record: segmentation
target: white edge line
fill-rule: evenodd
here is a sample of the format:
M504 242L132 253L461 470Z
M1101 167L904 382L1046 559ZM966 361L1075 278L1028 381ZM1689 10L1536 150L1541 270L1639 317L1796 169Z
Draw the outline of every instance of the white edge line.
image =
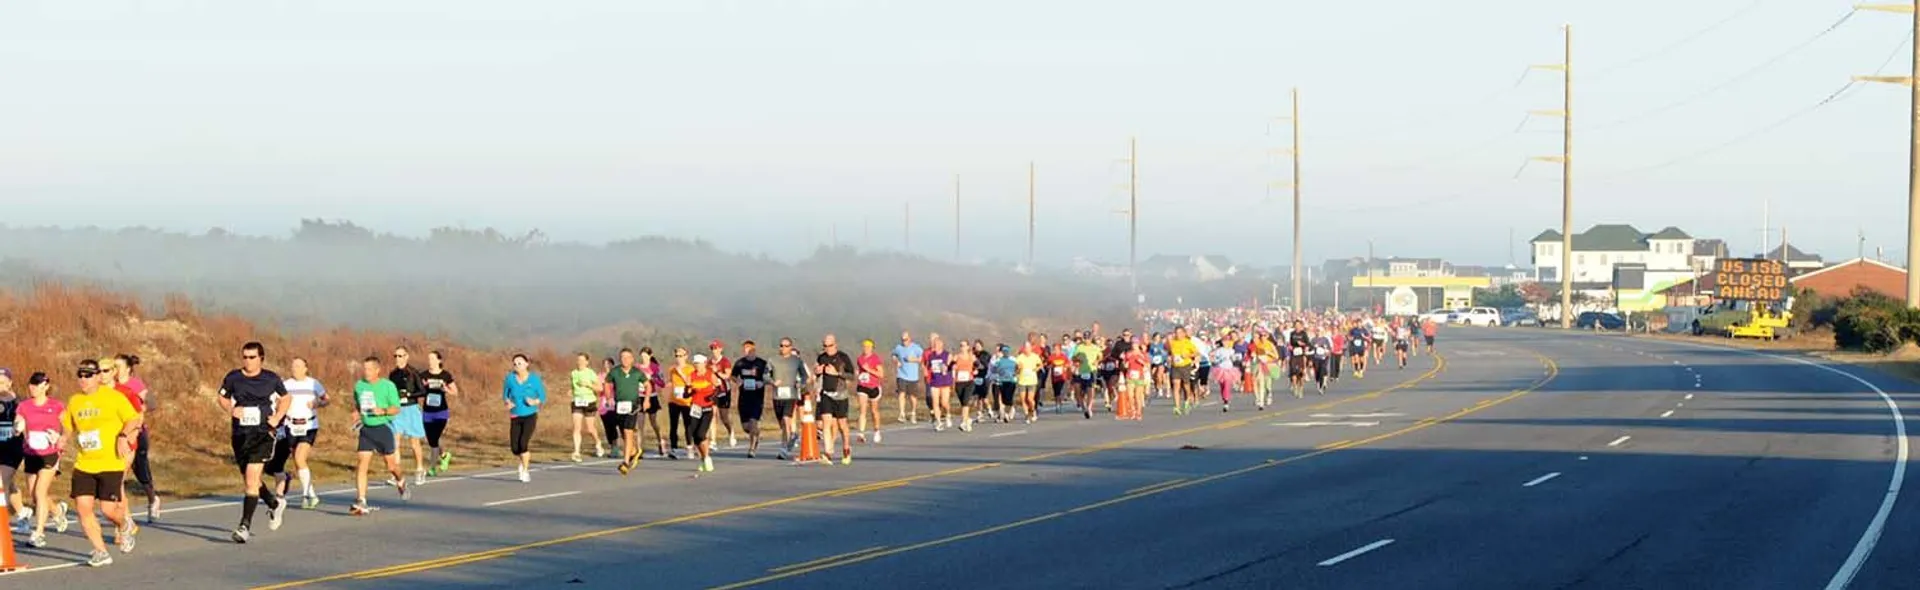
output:
M504 500L486 503L482 504L483 507L490 507L508 504L570 496L583 493L580 490L571 491Z
M1675 410L1667 410L1660 415L1661 418L1665 418L1669 417L1674 414Z
M1552 472L1523 484L1523 487L1532 487L1553 479L1561 475L1561 472Z
M1607 446L1611 447L1615 447L1633 438L1629 435L1624 435L1620 437L1607 444Z
M17 575L49 571L81 566L86 562L79 561L71 561L58 563L52 565L38 566L31 566L10 572L0 572L0 577L12 576Z
M1396 542L1394 539L1382 539L1318 563L1319 566L1324 567L1332 566L1366 553Z
M1689 393L1684 396L1684 399L1690 400L1694 398L1694 394Z
M1842 590L1849 586L1875 548L1902 488L1910 455L1910 448L1904 416L1897 403L1886 391L1854 373L1823 363L1801 358L1735 348L1683 342L1676 342L1691 347L1742 352L1756 356L1792 361L1848 378L1874 391L1888 407L1894 425L1897 444L1896 459L1882 503L1847 559L1838 569L1827 585L1827 590Z
M989 435L990 438L995 438L1009 436L1026 434L1028 430L1017 430L1011 431Z

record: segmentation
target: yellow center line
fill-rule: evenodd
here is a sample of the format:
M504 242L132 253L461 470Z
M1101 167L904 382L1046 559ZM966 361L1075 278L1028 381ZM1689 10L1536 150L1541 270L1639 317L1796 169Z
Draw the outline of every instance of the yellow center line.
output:
M878 482L872 482L651 521L493 549L377 568L259 586L252 590L276 590L329 582L417 572L466 564L506 556L521 551L558 545L766 509L873 488L948 477L1001 466L1037 462L1062 457L1094 453L1152 441L1204 432L1221 426L1209 424L1084 447L1048 452L1010 460L988 462ZM1244 417L1222 423L1238 426L1259 420L1303 412L1321 410L1359 401L1376 398L1387 393L1413 387L1436 376L1445 369L1447 362L1444 356L1435 355L1436 366L1415 378L1368 393L1309 406ZM868 558L860 555L856 560Z
M1023 520L888 550L877 551L833 562L792 569L776 574L716 587L711 590L734 590L921 549L947 544L1049 520L1072 514L1093 510L1137 499L1241 475L1259 470L1291 464L1345 449L1361 446L1414 432L1496 406L1533 392L1558 376L1558 366L1550 357L1535 353L1547 368L1545 376L1520 389L1486 403L1459 410L1431 422L1422 422L1397 430L1357 440L1349 444L1302 453L1200 478L1129 492L1114 498L1062 511L1045 514Z
M1351 439L1344 439L1316 446L1315 449L1318 450L1335 448L1344 446L1350 443Z
M1177 478L1170 480L1151 484L1130 490L1126 493L1134 493L1153 489L1178 483L1186 480L1189 478Z
M901 487L909 485L909 482L891 482L843 491L829 495L831 497L841 497Z
M781 572L820 564L840 559L844 559L882 550L886 549L889 546L881 545L846 553L829 556L813 560L775 568L768 570L770 572Z

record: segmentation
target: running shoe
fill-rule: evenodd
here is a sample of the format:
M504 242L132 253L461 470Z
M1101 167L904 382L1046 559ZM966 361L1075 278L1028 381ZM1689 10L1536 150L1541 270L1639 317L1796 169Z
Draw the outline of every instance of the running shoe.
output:
M57 533L64 534L68 531L71 521L69 517L69 505L66 500L62 500L57 503L53 517L55 528Z
M966 421L962 421L959 429L964 432L972 432L973 430L971 422Z
M285 498L281 498L275 506L269 508L268 515L269 531L277 531L282 525L284 513L288 507L289 501Z
M596 458L605 458L609 456L609 453L605 447L598 444L596 444L596 449L595 454Z
M125 530L116 530L115 535L116 545L122 554L132 553L136 546L136 541L135 534L138 528L131 528L130 522L130 528Z
M446 452L441 455L437 471L440 472L445 472L449 470L454 457L453 453L449 452Z
M583 458L581 454L575 451L570 457L571 462L576 463L583 463Z
M160 505L157 498L149 501L148 508L146 515L147 524L153 524L158 522L158 517L160 513Z
M841 459L841 465L850 465L853 459L851 455L851 448L843 450L843 455Z
M618 472L622 475L629 475L633 467L631 458L620 463L617 468Z
M521 483L530 483L530 471L522 467L518 472L518 478Z
M411 487L402 482L398 487L398 491L400 498L404 501L409 501L412 497L412 492Z
M113 563L112 557L105 551L93 551L86 563L89 567L103 567Z
M873 434L873 440L872 438L874 444L880 444L882 441L882 433L880 430L876 429Z
M349 513L356 516L362 516L370 514L372 511L364 499L362 499L355 502L350 508Z
M856 432L856 442L864 444L868 442L866 431Z
M312 510L317 509L321 502L319 497L317 496L307 496L303 497L303 502L302 507L306 510Z
M426 483L427 473L424 471L417 471L414 483L416 485L422 485Z
M250 530L245 525L237 528L232 532L231 537L234 542L241 544L245 544L250 540L251 536Z
M713 472L714 468L710 457L706 457L702 459L702 470L706 472Z
M738 441L736 436L729 434L729 442L728 449L734 449L738 448Z
M934 432L941 432L945 430L944 425L938 422L934 422L933 426Z
M43 548L47 546L47 540L44 532L33 532L28 539L28 545L34 548Z

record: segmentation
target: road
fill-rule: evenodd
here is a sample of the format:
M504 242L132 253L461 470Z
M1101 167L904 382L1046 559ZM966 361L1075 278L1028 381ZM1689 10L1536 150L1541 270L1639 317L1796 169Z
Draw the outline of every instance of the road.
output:
M1443 333L1442 356L1343 380L1331 394L1255 412L1245 405L1175 418L1159 405L1139 424L1050 414L1034 425L984 425L972 433L898 430L879 446L861 447L853 465L797 467L722 450L715 473L694 479L691 463L649 459L633 476L621 477L607 464L545 464L528 485L504 471L434 481L403 505L388 489L374 495L383 510L370 517L345 516L347 496L335 494L319 512L290 511L285 527L240 547L225 540L239 509L227 503L185 505L142 534L140 549L106 568L63 567L82 555L77 527L47 550L23 549L21 558L41 568L0 580L0 587L21 583L218 588L551 586L571 588L844 588L848 587L1007 588L1839 588L1920 587L1907 560L1920 552L1920 509L1901 491L1907 449L1897 408L1917 395L1915 386L1861 369L1679 342L1521 329L1457 329Z

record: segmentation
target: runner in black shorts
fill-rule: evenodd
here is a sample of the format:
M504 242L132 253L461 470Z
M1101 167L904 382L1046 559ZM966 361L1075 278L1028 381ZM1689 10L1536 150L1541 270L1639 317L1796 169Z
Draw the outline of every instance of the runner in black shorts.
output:
M748 441L747 457L755 457L760 441L759 422L763 416L766 403L767 386L771 375L770 363L756 355L757 346L753 340L745 340L742 355L733 365L729 382L738 388L738 417L742 428L746 433Z
M778 355L769 364L769 373L773 386L773 409L781 430L781 450L778 457L783 460L787 459L798 439L798 431L795 422L795 409L808 383L808 371L803 359L798 353L791 338L782 338L779 343Z
M264 502L269 511L269 528L278 530L286 505L263 480L265 463L275 455L277 442L274 435L291 404L282 377L264 368L264 346L257 342L248 342L241 348L242 368L231 370L224 378L218 395L222 406L231 418L232 449L235 463L243 475L243 496L241 520L231 536L237 544L249 541L252 518L259 504Z
M855 373L856 369L853 361L845 353L838 350L836 337L829 333L823 340L824 351L817 357L816 362L820 376L820 406L817 413L817 418L825 421L823 429L823 457L831 463L830 451L833 445L835 433L839 433L843 445L841 463L851 464L852 440L847 423L849 399L847 376Z

